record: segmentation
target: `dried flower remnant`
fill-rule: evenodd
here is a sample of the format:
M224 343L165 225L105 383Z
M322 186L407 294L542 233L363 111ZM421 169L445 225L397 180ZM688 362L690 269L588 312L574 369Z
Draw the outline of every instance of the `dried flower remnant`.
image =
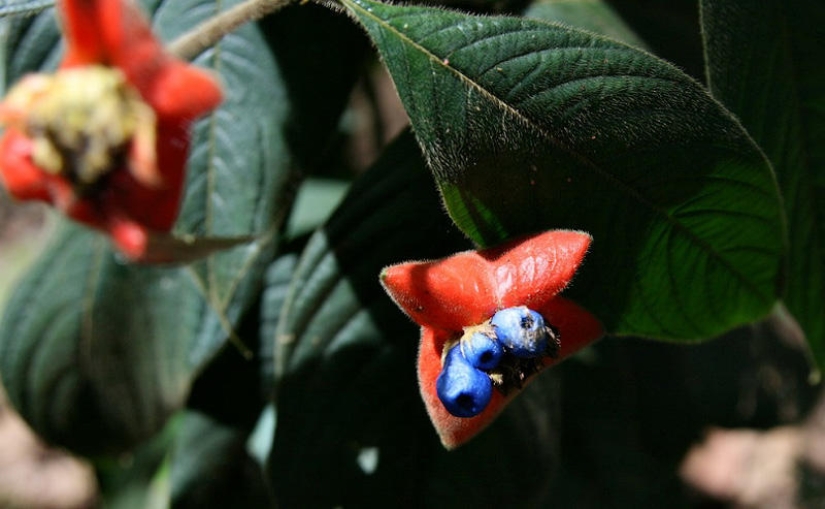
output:
M15 85L0 105L0 121L7 127L0 141L0 177L11 195L22 200L38 200L50 203L72 219L108 233L117 248L131 260L152 261L152 239L165 237L177 218L184 180L192 120L216 108L223 98L219 85L211 75L166 53L144 17L131 2L124 0L63 0L58 3L68 49L57 73L28 75Z
M485 428L538 372L566 358L604 335L602 325L591 313L572 301L558 295L570 282L583 260L591 241L589 234L576 231L556 230L514 240L500 246L484 250L463 252L441 260L403 263L386 268L381 275L382 284L398 306L422 327L417 370L421 394L430 417L445 447L454 448L466 442ZM521 336L520 344L513 336Z

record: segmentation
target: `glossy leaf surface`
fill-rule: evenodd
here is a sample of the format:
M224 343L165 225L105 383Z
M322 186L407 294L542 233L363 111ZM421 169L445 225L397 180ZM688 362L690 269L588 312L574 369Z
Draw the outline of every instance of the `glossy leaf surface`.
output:
M650 54L598 36L539 21L504 17L480 17L429 8L392 6L366 0L343 0L345 7L368 31L390 71L449 212L456 224L479 245L491 245L520 234L556 228L581 229L594 236L592 254L569 294L602 319L609 332L678 340L701 340L765 315L775 301L784 227L777 186L768 163L740 125L691 78Z

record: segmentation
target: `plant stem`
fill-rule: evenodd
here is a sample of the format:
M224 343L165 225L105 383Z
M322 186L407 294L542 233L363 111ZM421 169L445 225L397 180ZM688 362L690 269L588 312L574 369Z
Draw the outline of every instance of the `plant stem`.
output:
M191 60L216 43L223 37L247 22L257 20L286 6L295 0L246 0L246 1L216 15L173 41L167 46L167 50L172 54L184 60Z

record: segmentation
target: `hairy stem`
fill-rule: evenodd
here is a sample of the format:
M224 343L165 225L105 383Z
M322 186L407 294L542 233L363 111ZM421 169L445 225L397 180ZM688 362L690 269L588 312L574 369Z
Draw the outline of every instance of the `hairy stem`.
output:
M216 43L223 37L247 22L256 20L276 11L296 0L247 0L242 3L209 19L170 43L166 48L170 53L184 60L191 60Z

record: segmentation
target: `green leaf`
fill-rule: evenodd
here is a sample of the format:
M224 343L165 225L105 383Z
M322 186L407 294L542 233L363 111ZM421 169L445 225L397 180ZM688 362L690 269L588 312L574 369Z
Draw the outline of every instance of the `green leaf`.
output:
M212 333L203 338L202 321L212 313L199 293L190 274L183 268L151 268L126 265L116 258L102 236L78 226L64 224L54 242L26 276L8 304L0 331L0 372L9 397L24 418L46 440L88 453L124 449L153 435L177 407L183 405L189 379L195 367L190 362L190 354L200 342L210 341Z
M427 416L415 380L415 360L419 331L393 304L379 286L378 275L383 266L405 260L440 257L466 247L466 243L449 223L413 138L408 133L390 145L376 165L357 181L329 222L310 239L293 273L291 288L281 309L272 341L276 341L277 425L268 469L280 504L286 507L386 507L401 500L433 507L458 507L463 500L467 505L520 507L529 505L546 484L553 457L550 425L556 390L537 383L531 396L520 397L490 429L460 451L448 453L440 443ZM278 289L289 267L285 261L272 275Z
M793 0L786 2L774 1L755 4L743 0L719 1L702 0L701 4L703 30L706 47L708 79L712 93L736 114L773 163L785 198L784 202L789 225L790 248L785 303L804 330L820 371L825 370L825 207L825 147L822 142L825 131L825 51L825 7L822 3Z
M32 15L44 10L54 5L54 0L2 0L0 3L0 17L24 15Z
M245 445L248 431L239 429L198 412L188 412L183 415L180 429L173 452L170 477L171 489L171 507L176 509L191 508L199 509L236 507L257 508L275 507L261 468L246 451Z
M345 7L367 29L390 71L449 212L458 226L479 245L491 245L519 234L555 228L582 229L595 236L592 251L569 293L601 317L609 332L678 340L704 339L765 315L774 303L784 229L779 195L769 164L735 119L706 93L700 85L674 67L642 51L590 34L534 20L502 17L478 17L437 9L390 6L366 0L341 0Z
M259 347L258 334L260 317L257 304L246 313L237 329L237 333L247 347L255 353L253 357L246 356L233 345L226 345L198 375L192 385L186 405L187 410L199 413L242 431L250 432L258 418L271 393L271 385L266 391L262 391L262 373L259 367L264 359Z
M288 115L281 76L262 36L255 27L250 25L222 39L216 46L199 57L195 62L220 71L226 97L224 103L208 119L199 123L190 157L186 195L176 228L177 232L207 237L230 237L258 234L260 240L209 258L195 267L211 303L222 316L234 321L256 296L266 264L272 255L275 230L286 215L283 208L290 175L286 144L281 130ZM165 2L155 13L155 24L160 35L167 39L192 27L221 8L230 7L214 0L191 0L187 2Z
M585 29L606 36L636 47L645 48L645 44L611 7L609 3L603 0L540 0L531 4L529 8L524 12L524 17L566 24L574 28Z
M270 264L265 275L264 288L261 299L260 314L260 338L261 376L262 382L261 393L270 396L274 394L275 385L275 341L277 329L283 307L290 290L292 277L299 260L299 253L290 252L283 253Z
M4 95L10 86L21 79L27 73L42 70L50 70L56 68L61 55L59 43L60 33L57 26L53 10L49 9L33 16L12 16L0 19L0 58L2 62L0 69L0 77L2 81L0 88Z
M333 209L339 204L349 187L349 182L339 180L315 178L310 178L303 183L298 192L286 229L286 236L292 238L309 233L317 228L326 221Z
M279 72L258 29L252 24L230 34L196 61L219 72L227 96L220 108L197 124L189 161L185 199L175 231L182 234L213 237L253 236L256 240L185 267L157 268L125 265L111 251L102 236L75 226L65 226L52 246L26 277L8 306L0 333L0 369L11 399L34 429L48 440L87 454L123 450L157 432L170 414L183 405L193 379L227 342L244 311L255 303L266 265L273 255L276 230L286 215L282 198L287 187L289 158L281 128L287 120ZM167 40L215 13L219 4L226 8L226 2L198 0L159 3L154 11L154 28ZM50 61L42 45L23 45L10 61L21 68ZM35 38L36 29L51 33L36 22L21 26L16 40Z
M162 431L150 439L136 446L133 451L120 455L116 458L97 458L94 463L101 494L101 506L110 509L168 509L169 489L169 474L168 459L170 450L181 427L181 416L175 415L167 424Z
M192 507L270 507L271 496L265 482L261 466L247 451L247 441L272 391L271 386L261 392L261 372L258 368L263 356L259 354L258 336L261 317L258 306L254 306L244 315L237 333L258 356L247 358L229 344L199 375L192 386L170 461L171 507L179 508Z

